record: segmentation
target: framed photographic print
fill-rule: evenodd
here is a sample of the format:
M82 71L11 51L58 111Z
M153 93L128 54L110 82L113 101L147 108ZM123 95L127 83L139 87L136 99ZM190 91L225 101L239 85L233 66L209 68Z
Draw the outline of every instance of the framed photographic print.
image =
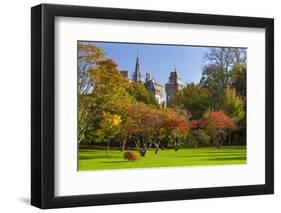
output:
M32 89L31 190L31 204L40 208L51 208L174 200L267 194L273 194L274 188L274 19L262 18L123 9L42 4L31 8Z

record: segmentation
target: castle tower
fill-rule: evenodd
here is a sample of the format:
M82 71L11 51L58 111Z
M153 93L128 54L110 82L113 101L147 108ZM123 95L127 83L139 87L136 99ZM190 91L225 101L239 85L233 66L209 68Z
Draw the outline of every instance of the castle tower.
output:
M166 101L167 107L170 107L173 103L178 92L183 89L184 86L182 82L181 81L181 77L177 75L176 67L171 73L170 71L170 75L168 83L165 84L166 97Z
M144 85L149 92L154 96L156 100L159 105L162 105L163 101L162 98L163 90L163 86L160 84L154 81L151 77L150 73L146 73L146 78L144 84Z
M142 82L142 78L141 73L139 59L139 54L137 54L136 64L135 66L135 70L132 77L132 80L138 82Z

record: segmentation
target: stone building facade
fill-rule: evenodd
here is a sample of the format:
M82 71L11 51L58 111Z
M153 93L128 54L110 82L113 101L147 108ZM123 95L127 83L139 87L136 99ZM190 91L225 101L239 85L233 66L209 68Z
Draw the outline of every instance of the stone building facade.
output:
M132 80L136 82L143 83L146 88L155 98L159 105L163 106L163 102L164 102L162 97L163 95L163 85L162 85L158 83L153 79L149 73L146 73L146 77L144 81L143 81L142 77L142 73L141 71L139 55L137 55L135 69L132 75Z
M154 82L156 81L152 79L150 74L148 73L146 73L146 78L144 84L144 85L151 94L153 94L158 104L163 105L163 98L162 100L163 92L163 85L159 84L160 83Z
M182 82L181 77L177 74L176 67L171 73L170 71L170 75L168 83L165 84L166 100L166 106L168 107L172 106L173 103L178 92L184 88L184 86Z
M166 99L166 103L164 99L163 101L163 96L164 86L156 82L152 77L150 73L146 73L146 77L143 81L142 76L142 75L139 56L137 55L135 67L134 71L132 74L132 79L128 78L128 72L129 71L125 70L120 71L120 73L131 81L142 83L149 92L153 95L160 106L165 107L171 107L173 103L178 92L184 88L184 85L181 78L177 73L177 71L175 67L174 70L170 72L169 80L168 81L165 85Z

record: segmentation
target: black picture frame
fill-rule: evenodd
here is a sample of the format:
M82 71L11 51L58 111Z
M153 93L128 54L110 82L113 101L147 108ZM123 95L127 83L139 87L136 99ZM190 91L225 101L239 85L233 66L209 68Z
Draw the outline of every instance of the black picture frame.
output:
M274 20L269 18L262 18L231 16L186 13L155 11L123 9L119 9L96 7L56 5L50 4L42 4L31 8L31 204L42 209L51 208L84 206L114 204L148 202L206 198L216 198L220 197L270 194L274 193ZM154 22L191 24L264 28L266 33L265 64L266 105L265 144L265 184L259 185L231 186L207 188L136 192L104 194L63 196L57 197L54 195L55 183L54 157L55 108L54 62L55 58L54 35L54 21L57 16L69 17L92 18Z

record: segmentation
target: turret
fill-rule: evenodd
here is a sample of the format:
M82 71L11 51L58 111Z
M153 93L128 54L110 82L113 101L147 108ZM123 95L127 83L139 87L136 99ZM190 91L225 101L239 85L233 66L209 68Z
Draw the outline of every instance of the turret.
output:
M166 101L167 107L170 107L173 103L178 92L178 91L182 90L184 86L181 81L181 77L179 76L178 76L176 68L174 68L174 70L170 72L170 75L168 83L165 84L166 97Z

